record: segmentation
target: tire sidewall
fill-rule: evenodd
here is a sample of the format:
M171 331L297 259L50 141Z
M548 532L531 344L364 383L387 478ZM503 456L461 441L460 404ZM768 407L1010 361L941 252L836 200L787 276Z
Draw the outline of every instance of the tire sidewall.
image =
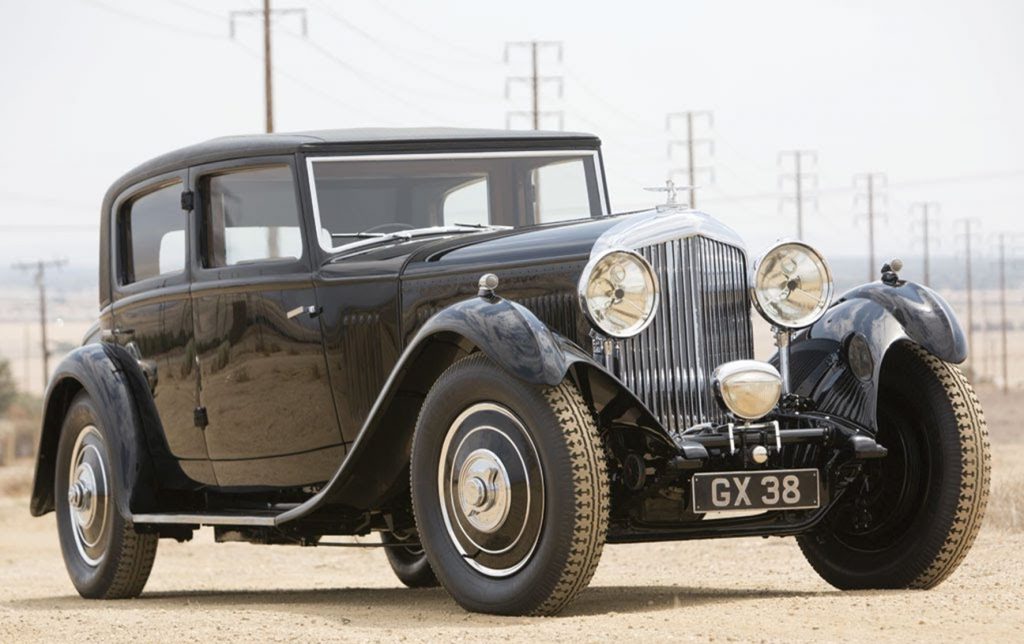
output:
M457 364L442 376L425 401L417 427L413 446L411 475L413 502L419 533L432 568L442 583L459 603L471 610L495 613L522 613L541 603L555 588L571 549L571 537L576 519L574 491L569 451L558 420L540 389L513 378L488 360L467 359ZM438 470L443 441L452 422L468 407L479 402L493 402L508 408L520 421L534 443L544 480L543 522L537 544L526 564L513 574L501 578L489 577L469 566L453 544L446 527L438 494Z
M65 565L74 586L84 598L101 598L112 584L117 571L119 555L123 545L126 523L118 505L124 491L119 478L120 466L110 431L101 421L100 416L88 394L81 393L74 399L65 417L57 450L54 493L59 539ZM94 567L84 560L78 550L73 532L67 496L70 463L75 444L80 434L88 426L94 426L102 438L104 449L103 460L109 471L108 477L109 495L108 506L109 516L104 538L107 544L102 560Z

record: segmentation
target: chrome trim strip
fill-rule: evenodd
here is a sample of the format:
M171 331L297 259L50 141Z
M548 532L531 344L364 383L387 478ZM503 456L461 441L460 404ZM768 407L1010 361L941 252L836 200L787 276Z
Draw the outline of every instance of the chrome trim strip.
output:
M131 521L136 524L184 524L216 526L220 525L235 526L264 526L271 527L275 525L276 516L225 515L190 513L167 513L165 514L137 514L132 516Z

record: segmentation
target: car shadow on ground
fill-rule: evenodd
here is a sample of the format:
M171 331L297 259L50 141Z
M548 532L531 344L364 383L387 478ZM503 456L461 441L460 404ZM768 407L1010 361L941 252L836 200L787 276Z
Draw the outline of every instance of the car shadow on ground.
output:
M123 601L91 601L72 596L15 600L5 604L31 610L137 611L150 609L169 610L198 610L241 609L314 615L346 624L371 618L386 626L390 614L408 615L415 612L419 627L449 626L454 616L462 616L462 623L494 624L494 620L520 620L529 618L506 618L466 613L441 589L367 588L228 591L165 591L144 593L139 599ZM804 598L828 595L835 591L807 591L733 588L725 589L673 586L598 586L587 589L560 614L565 617L636 613L676 609L716 603L726 605L752 600Z

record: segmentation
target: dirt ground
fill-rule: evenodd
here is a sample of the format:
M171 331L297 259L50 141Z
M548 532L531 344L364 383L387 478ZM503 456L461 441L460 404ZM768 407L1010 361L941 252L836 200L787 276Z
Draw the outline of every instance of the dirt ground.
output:
M25 496L29 465L0 469L0 641L100 641L319 640L548 641L644 640L651 641L1024 641L1024 529L1018 508L1024 491L1024 430L1013 420L1024 407L1019 394L1007 396L988 390L982 392L994 442L993 497L986 523L975 546L960 569L942 585L932 591L838 592L820 580L804 561L793 539L752 539L608 546L591 587L558 618L503 618L465 613L441 590L408 590L399 586L380 551L368 549L272 547L214 543L208 528L189 544L162 541L148 587L140 599L115 602L81 601L66 577L57 544L54 516L30 519Z

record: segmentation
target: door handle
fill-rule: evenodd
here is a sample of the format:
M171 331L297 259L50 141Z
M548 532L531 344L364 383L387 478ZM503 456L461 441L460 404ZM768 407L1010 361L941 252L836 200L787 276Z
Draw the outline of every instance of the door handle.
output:
M313 318L317 317L322 310L320 306L314 305L298 306L290 310L285 314L289 320L305 313L306 314Z
M115 341L120 338L126 337L130 337L134 335L134 329L118 328L103 330L101 337L106 341Z

